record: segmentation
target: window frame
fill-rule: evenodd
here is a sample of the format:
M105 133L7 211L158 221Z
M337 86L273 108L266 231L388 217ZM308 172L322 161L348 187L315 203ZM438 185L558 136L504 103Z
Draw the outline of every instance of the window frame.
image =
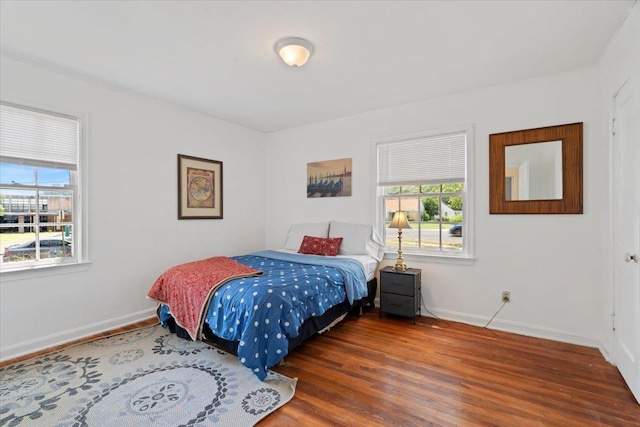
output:
M37 261L15 262L5 267L4 262L0 272L3 282L35 278L76 271L86 271L90 263L88 249L88 173L87 169L88 161L88 136L89 119L88 114L48 105L42 105L36 102L14 99L5 96L0 100L1 104L16 108L77 120L78 126L76 176L76 182L73 187L72 226L74 230L73 250L74 256L70 258L60 259L45 262ZM40 227L44 225L39 222L32 227ZM39 187L45 191L51 189L45 186Z
M375 223L374 227L386 243L387 228L385 224L385 202L388 197L384 192L385 186L378 186L378 147L383 144L387 144L415 139L435 137L442 135L456 133L466 133L465 151L465 171L463 197L463 207L462 211L464 228L463 238L463 251L449 251L421 249L403 247L403 259L411 261L433 261L437 262L471 264L475 261L474 239L475 233L475 198L474 167L475 155L474 151L475 141L475 126L471 124L450 127L430 130L414 133L383 137L372 141L372 172L373 194L372 200ZM397 258L397 247L390 247L385 244L385 258ZM415 197L420 198L429 197L429 193L418 193L410 195L398 194L397 197ZM418 183L413 185L422 185Z
M418 207L418 219L410 221L412 224L420 226L424 224L437 224L442 231L442 226L452 226L454 223L442 220L443 216L441 209L443 203L442 199L446 197L462 197L463 201L463 208L460 212L464 215L464 205L466 205L466 193L463 191L444 191L441 186L448 184L414 184L416 185L379 187L380 191L380 200L382 204L381 208L384 215L389 212L387 208L387 202L398 200L398 207L408 213L413 211L402 208L403 204L403 200L409 200L416 199ZM438 199L438 218L437 222L431 221L423 221L422 216L424 212L424 207L421 200L427 198ZM464 250L443 249L444 240L440 231L438 242L439 250L418 248L415 252L420 253L426 252L429 253L446 254L457 257ZM402 187L417 187L430 186L435 185L440 186L440 191L426 192L402 192ZM385 243L387 238L387 233L392 233L391 239L397 237L397 232L389 232L387 223L392 222L385 217L383 230ZM401 193L385 193L385 190L391 187L400 188ZM418 232L418 241L420 246L422 241L422 231L419 227ZM402 252L410 252L411 250L405 245ZM464 182L456 183L452 182L451 184L464 184ZM388 247L395 249L395 246Z

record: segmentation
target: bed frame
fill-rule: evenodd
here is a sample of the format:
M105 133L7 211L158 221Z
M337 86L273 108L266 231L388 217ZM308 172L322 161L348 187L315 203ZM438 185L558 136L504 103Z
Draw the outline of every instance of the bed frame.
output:
M350 312L360 315L366 310L374 308L375 304L374 300L377 292L377 280L375 277L367 283L368 295L360 300L356 300L352 305L346 300L326 311L323 315L310 318L305 321L300 327L298 336L289 340L288 344L289 352L295 348L307 339L330 326L338 318ZM204 341L237 356L238 341L229 341L214 335L210 328L205 324L203 328ZM191 340L189 334L182 328L176 324L172 317L167 323L171 332L182 338Z

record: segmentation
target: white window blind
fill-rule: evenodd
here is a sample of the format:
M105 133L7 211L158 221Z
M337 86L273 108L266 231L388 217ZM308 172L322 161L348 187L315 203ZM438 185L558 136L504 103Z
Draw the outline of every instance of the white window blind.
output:
M414 185L425 184L438 184L465 181L466 155L466 132L442 135L406 140L382 143L378 145L378 186Z
M77 170L78 154L79 123L78 119L57 114L21 108L3 103L0 107L0 160L4 162L28 164L35 166L41 166Z

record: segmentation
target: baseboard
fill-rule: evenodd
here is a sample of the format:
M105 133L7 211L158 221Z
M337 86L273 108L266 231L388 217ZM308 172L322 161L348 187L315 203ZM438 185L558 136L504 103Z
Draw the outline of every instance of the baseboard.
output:
M602 344L595 338L573 334L565 331L515 322L494 319L490 324L489 329L496 330L528 336L596 348L602 350ZM423 307L422 316L434 315L441 319L455 321L476 326L484 327L490 319L489 317L470 315L469 314L432 308L428 308L426 313Z
M605 360L610 363L615 365L611 358L611 354L609 353L608 348L607 350L601 342L598 347Z
M0 349L0 362L12 359L33 353L81 339L97 334L138 322L155 316L156 308L150 308L138 312L101 322L96 323L50 335L45 337L36 339L5 347Z
M117 328L148 319L155 316L156 308L150 308L138 312L101 322L70 330L33 340L10 346L0 349L0 362L33 353ZM610 354L597 339L573 334L563 331L495 319L490 323L490 329L499 330L512 333L591 347L598 348L606 360L610 360ZM476 326L484 326L489 320L489 318L458 312L428 308L422 311L422 316L437 317L442 319L464 323ZM375 299L376 306L380 308L379 299Z

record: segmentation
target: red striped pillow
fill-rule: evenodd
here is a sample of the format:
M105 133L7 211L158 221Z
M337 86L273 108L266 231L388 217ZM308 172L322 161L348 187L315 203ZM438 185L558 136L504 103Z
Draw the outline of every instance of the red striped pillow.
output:
M302 254L309 254L327 256L335 256L338 254L340 245L343 239L342 237L332 238L324 238L309 236L305 235L298 252Z

